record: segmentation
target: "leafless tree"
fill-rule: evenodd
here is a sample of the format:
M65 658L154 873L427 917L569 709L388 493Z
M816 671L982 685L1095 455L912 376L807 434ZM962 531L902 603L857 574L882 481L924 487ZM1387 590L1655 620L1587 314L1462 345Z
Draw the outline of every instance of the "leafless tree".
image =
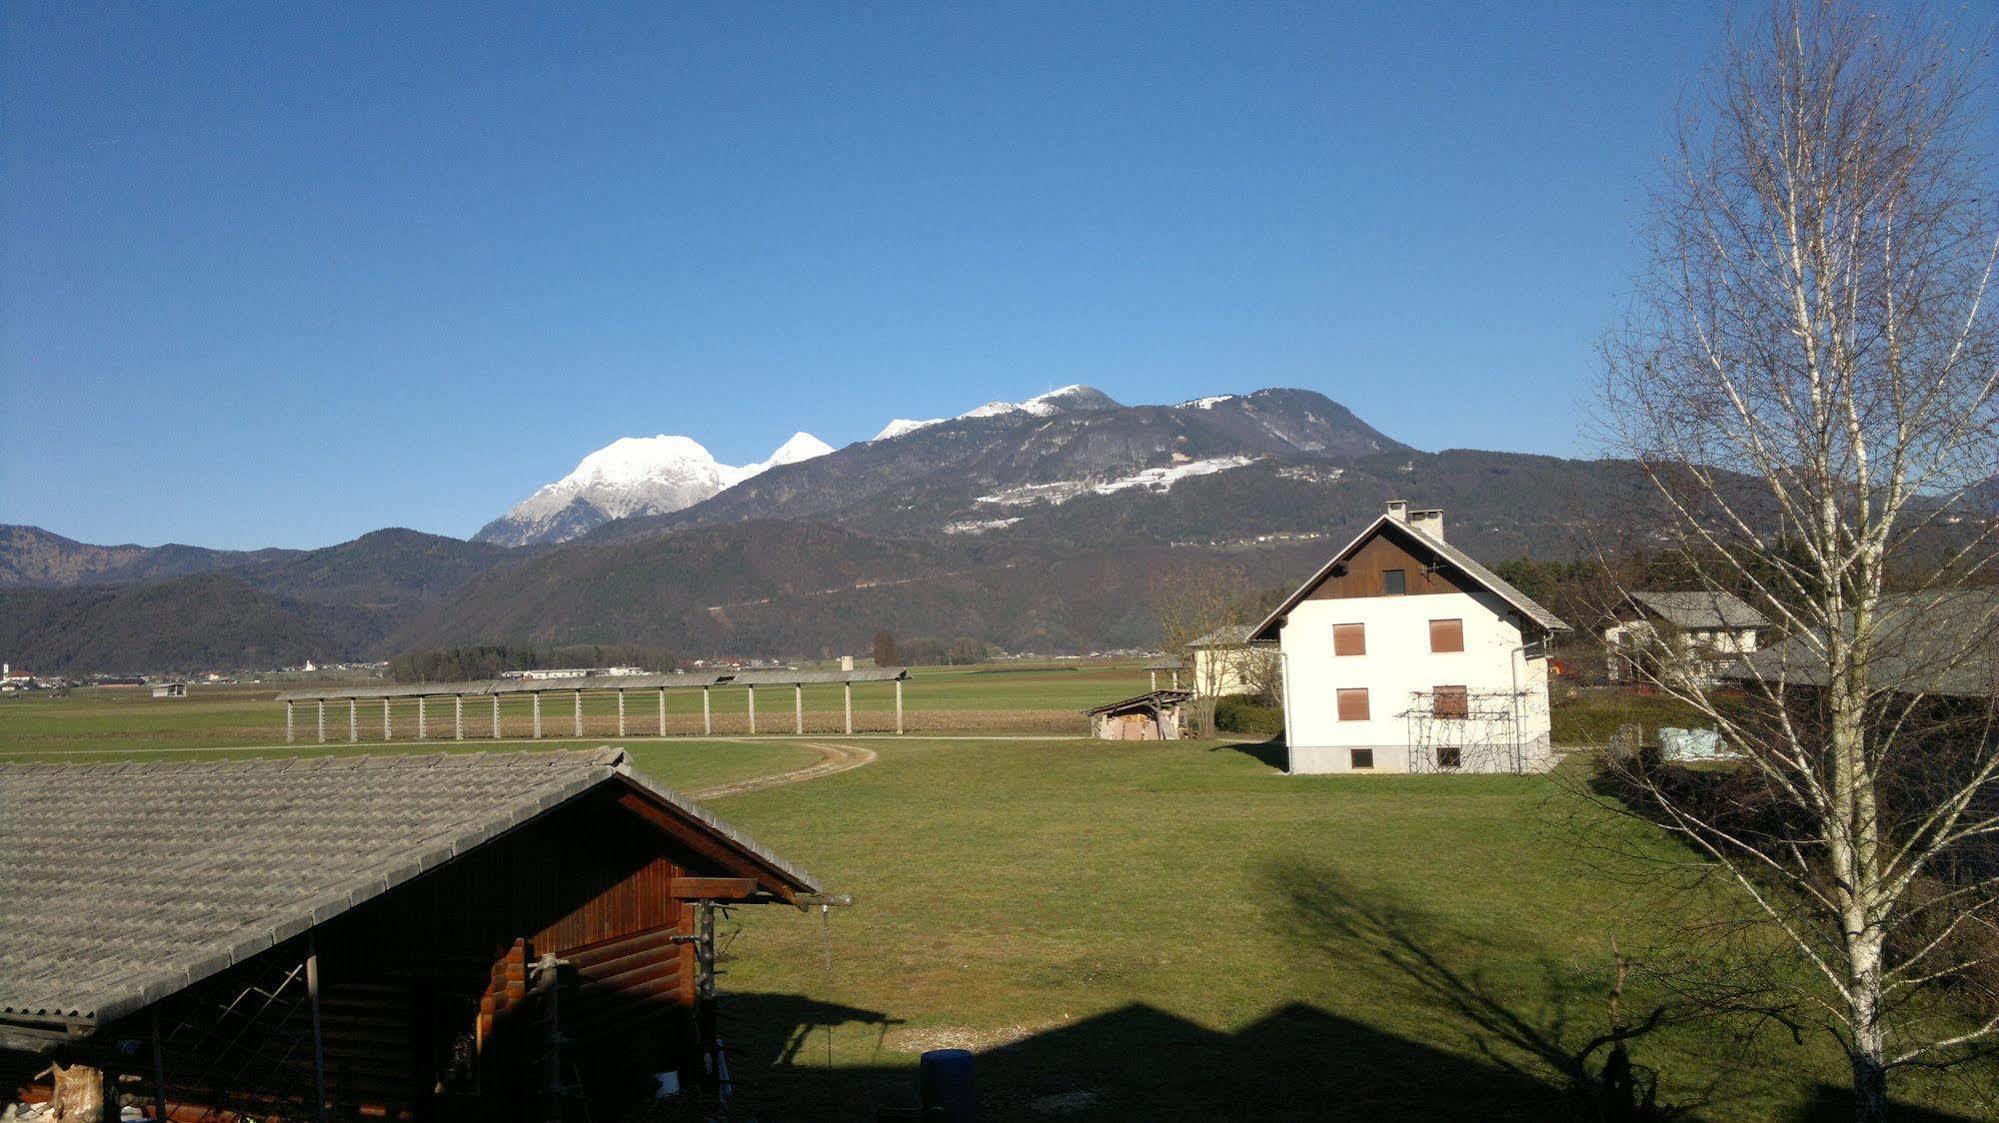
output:
M1686 840L1792 953L1799 1005L1837 1036L1849 1059L1859 1119L1882 1118L1890 1073L1911 1066L1949 1065L1994 1039L1999 1011L1975 984L1996 943L1999 748L1988 715L1995 598L1964 595L1990 574L1995 532L1989 497L1999 446L1995 440L1994 219L1992 170L1980 143L1983 53L1952 49L1945 30L1919 16L1887 21L1844 4L1792 0L1729 44L1701 103L1683 117L1668 183L1657 194L1638 309L1609 342L1606 416L1618 451L1642 463L1668 515L1657 531L1682 553L1701 588L1745 592L1787 638L1782 651L1748 663L1747 704L1727 701L1684 660L1656 660L1655 685L1699 710L1742 761L1714 784L1684 770L1621 766L1627 799ZM1946 696L1974 661L1986 674L1982 701Z
M1189 645L1225 627L1239 623L1245 608L1246 577L1239 569L1179 569L1160 578L1152 588L1152 607L1161 629L1166 651L1184 658L1188 687L1194 694L1194 718L1199 736L1214 736L1215 702L1222 689L1253 669L1249 665L1250 650L1247 646L1211 648L1200 658Z

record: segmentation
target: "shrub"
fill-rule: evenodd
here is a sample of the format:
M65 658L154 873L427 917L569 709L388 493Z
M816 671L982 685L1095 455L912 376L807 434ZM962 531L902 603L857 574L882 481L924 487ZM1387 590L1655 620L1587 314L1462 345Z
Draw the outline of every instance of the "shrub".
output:
M1221 732L1260 736L1275 736L1283 733L1283 714L1279 707L1263 705L1246 696L1226 696L1215 702L1215 726Z

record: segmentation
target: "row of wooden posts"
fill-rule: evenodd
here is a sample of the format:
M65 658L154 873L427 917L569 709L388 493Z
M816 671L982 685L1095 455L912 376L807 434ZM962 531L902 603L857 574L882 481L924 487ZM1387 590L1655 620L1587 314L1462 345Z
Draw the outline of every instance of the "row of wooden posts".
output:
M453 740L466 739L464 695L453 695ZM428 740L427 695L417 694L416 741ZM853 684L846 681L843 685L843 732L853 734ZM543 738L542 691L522 692L532 697L533 737ZM710 687L701 687L703 734L712 735L714 731ZM794 683L794 734L804 734L803 685ZM627 737L627 690L617 690L617 737ZM574 737L584 737L582 690L568 690L573 696ZM348 742L359 742L358 699L349 698L348 703ZM902 680L894 680L895 702L895 734L904 733ZM746 684L749 734L757 734L756 686ZM667 736L667 688L658 688L658 736ZM491 737L501 738L500 694L491 694ZM296 742L295 702L285 701L286 743ZM327 743L326 699L317 700L317 742ZM392 740L391 697L382 698L382 740Z

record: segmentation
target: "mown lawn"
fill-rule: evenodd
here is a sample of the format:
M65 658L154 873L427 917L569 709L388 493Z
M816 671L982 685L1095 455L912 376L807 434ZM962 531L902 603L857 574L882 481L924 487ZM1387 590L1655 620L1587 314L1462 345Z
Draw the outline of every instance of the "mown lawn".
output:
M0 697L0 752L47 750L119 751L226 745L260 746L285 743L283 706L273 701L279 686L193 686L187 699L156 700L143 688L85 688L59 699L43 692ZM1028 666L996 665L960 668L917 668L904 688L905 722L912 731L1086 733L1082 709L1146 690L1147 675L1132 664L1061 664ZM863 684L853 690L858 731L892 730L894 693L888 684ZM842 694L838 686L819 686L804 691L807 732L830 733L842 729ZM756 693L760 733L786 733L794 729L796 699L791 688L762 688ZM742 688L715 688L709 697L717 734L746 733L748 697ZM668 696L668 733L693 736L702 730L700 692L674 689ZM585 739L617 737L615 696L597 694L584 699ZM627 696L627 736L637 738L658 733L657 693L634 693ZM569 696L551 691L543 702L543 731L550 737L573 735L574 706ZM527 738L532 732L531 702L524 696L502 699L503 734ZM397 743L410 743L417 730L417 706L412 699L393 702L389 726ZM381 743L381 702L363 702L356 710L360 740ZM469 697L464 713L469 737L491 734L490 701ZM427 706L430 738L452 735L451 700L433 700ZM302 703L295 712L298 745L317 744L316 708ZM344 702L327 706L327 731L330 741L346 741L349 713Z
M876 742L878 763L831 778L717 801L717 810L859 901L823 920L774 908L738 912L723 1006L745 1118L872 1118L872 1104L906 1096L918 1053L955 1045L978 1050L980 1092L992 1119L1063 1110L1114 1118L1544 1119L1572 1116L1547 1059L1602 1030L1612 939L1629 950L1680 937L1674 904L1604 871L1574 833L1573 798L1548 779L1510 777L1283 777L1245 751L1194 744ZM1699 1119L1810 1118L1844 1067L1828 1040L1774 1041L1771 1056L1735 1056L1713 1036L1688 1027L1644 1039L1636 1058L1664 1072L1669 1098L1700 1100ZM1987 1117L1993 1109L1910 1084L1903 1094L1937 1097L1963 1117ZM1627 822L1599 828L1638 848L1666 845L1645 829Z

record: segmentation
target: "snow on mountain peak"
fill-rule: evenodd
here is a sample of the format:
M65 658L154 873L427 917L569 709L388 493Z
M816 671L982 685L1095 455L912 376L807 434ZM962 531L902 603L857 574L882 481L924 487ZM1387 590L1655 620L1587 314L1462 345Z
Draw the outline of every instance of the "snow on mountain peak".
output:
M896 438L918 430L943 423L946 419L940 418L921 420L914 420L897 418L892 420L870 440L870 443Z
M1043 417L1051 416L1063 412L1118 408L1119 404L1103 392L1082 384L1072 384L1030 398L1020 402L993 401L960 415L958 419L966 419L999 416L1018 412Z
M731 485L761 474L775 467L803 462L834 452L833 447L807 433L801 431L796 433L777 449L767 459L737 468L723 468L725 477Z
M802 462L832 452L832 447L808 433L797 432L765 460L738 467L720 463L702 444L686 436L662 434L651 437L623 437L585 456L569 474L535 492L480 532L477 539L511 545L565 541L611 520L639 515L669 514L702 501L727 488L777 466Z

